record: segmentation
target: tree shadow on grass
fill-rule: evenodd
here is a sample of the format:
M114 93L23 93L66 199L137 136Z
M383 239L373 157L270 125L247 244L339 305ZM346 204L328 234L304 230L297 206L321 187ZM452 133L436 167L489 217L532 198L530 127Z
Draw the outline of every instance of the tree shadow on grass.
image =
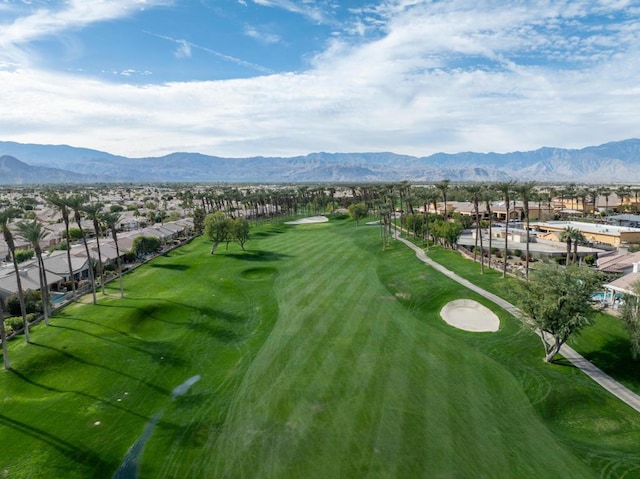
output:
M179 264L166 264L152 263L151 262L150 267L154 268L158 268L171 270L182 271L188 270L190 267L189 265Z
M626 382L640 388L640 377L637 372L640 370L640 359L634 360L631 354L630 344L629 340L622 338L618 338L604 343L600 349L585 354L584 357L592 362L605 372L618 380Z
M124 376L132 380L143 384L161 394L169 395L171 392L146 380L138 378L126 373L121 370L117 370L108 366L84 359L66 351L43 344L35 342L30 343L34 346L46 349L54 352L66 358L85 365L96 367L109 371L115 374Z
M1 414L0 415L0 424L47 444L71 460L84 465L91 469L95 473L106 473L114 470L117 464L106 462L96 453L81 446L73 444L49 432L44 430ZM34 455L39 452L33 451Z
M560 366L568 367L572 368L576 368L576 367L572 362L565 358L564 357L556 356L552 362L549 364Z
M273 252L274 251L254 250L248 251L240 253L221 253L226 257L240 260L245 261L256 262L277 261L292 257L286 254Z
M150 351L146 349L128 344L123 342L114 340L106 337L91 333L85 330L57 324L51 324L51 327L63 329L87 335L100 340L109 342L115 345L125 347L141 353L150 355L154 355L157 353L154 351ZM132 338L141 342L145 342L142 339ZM132 337L125 334L125 336Z
M80 391L76 391L76 390L56 388L39 382L31 378L27 375L13 368L9 371L14 375L30 385L43 389L50 392L65 394L75 394L90 400L96 402L109 406L127 413L140 419L148 422L151 418L126 408L119 403L114 403L90 394ZM167 422L166 427L172 427L174 426L168 423Z

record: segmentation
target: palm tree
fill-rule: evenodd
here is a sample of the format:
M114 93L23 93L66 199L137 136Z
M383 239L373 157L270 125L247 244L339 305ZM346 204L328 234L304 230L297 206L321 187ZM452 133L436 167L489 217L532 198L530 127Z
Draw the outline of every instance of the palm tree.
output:
M43 260L42 249L39 243L46 238L47 234L43 228L42 224L36 220L19 222L16 226L20 236L25 240L31 243L37 259L39 274L40 289L43 313L46 326L49 325L50 302L49 297L48 284L45 266Z
M81 223L81 212L83 209L84 202L86 199L85 195L76 194L67 198L66 201L67 207L71 209L74 213L74 218L80 232L89 264L88 270L89 274L89 279L91 286L93 298L93 304L97 304L95 282L93 271L92 260L86 239L86 235Z
M2 343L2 347L4 366L5 370L10 370L11 368L9 358L8 348L7 343L7 337L4 319L5 306L3 298L0 295L0 342Z
M70 221L69 216L69 210L66 202L66 198L61 197L57 194L52 194L47 197L47 201L60 211L65 227L65 231L66 249L69 273L69 279L72 289L73 300L75 300L77 295L75 281L73 266L71 261L69 225Z
M631 194L630 187L628 186L621 186L616 189L616 194L620 200L620 205L618 209L619 213L626 209L625 203L627 198L630 198Z
M559 235L559 240L566 243L567 248L566 255L566 260L565 264L568 266L571 260L571 251L572 243L576 230L570 226L568 226L560 232Z
M605 197L605 214L608 214L609 206L609 198L611 194L611 190L607 187L602 187L599 192L601 195Z
M26 310L24 295L20 273L20 271L15 253L15 243L12 232L9 227L9 221L17 216L20 212L20 210L16 208L8 208L0 213L0 227L2 228L3 236L12 257L16 279L19 302L24 325L25 337L27 343L30 343L29 326Z
M577 264L578 260L578 246L587 242L586 238L581 231L577 229L573 229L572 237L573 243L573 257L572 262Z
M528 282L529 276L530 248L529 241L530 215L529 208L529 201L535 190L536 183L533 181L516 184L516 191L520 196L523 202L523 211L525 216L526 228L525 226L526 234L526 250L525 273L525 277Z
M470 197L474 208L475 224L475 232L476 230L474 249L474 263L476 260L478 245L478 240L480 243L480 250L481 272L482 274L484 271L483 248L481 230L481 221L479 213L479 203L483 188L481 184L467 185L466 190Z
M505 182L500 182L495 185L496 190L502 193L505 205L506 211L506 216L505 237L503 271L503 277L506 277L507 264L508 240L508 236L510 213L510 195L513 190L514 186L514 181L507 181Z
M446 221L447 215L447 194L450 182L450 180L449 179L445 179L435 184L435 187L441 192L444 204L443 215Z
M116 249L117 261L118 272L120 287L120 295L122 299L124 295L122 273L122 268L117 235L117 227L121 219L121 215L117 213L104 213L102 216L102 220L111 231L112 237L115 244Z
M83 210L87 216L87 218L91 220L93 224L96 238L98 257L98 271L100 278L102 293L103 295L105 293L104 274L104 269L101 254L100 244L101 216L101 212L103 208L103 203L91 203L93 204L84 205Z
M481 198L485 203L485 210L488 215L489 222L488 225L488 262L487 264L490 269L491 267L492 243L492 232L493 216L491 204L493 199L494 194L494 190L490 186L486 186L481 194Z

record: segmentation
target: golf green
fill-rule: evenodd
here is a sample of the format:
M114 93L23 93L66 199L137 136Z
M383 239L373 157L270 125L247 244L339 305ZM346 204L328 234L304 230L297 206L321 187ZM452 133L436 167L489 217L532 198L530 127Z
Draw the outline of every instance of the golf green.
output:
M33 331L33 345L26 345L22 338L9 344L13 370L0 373L0 477L198 477L207 478L372 477L487 478L630 477L640 474L640 427L637 415L570 366L543 364L538 339L515 319L416 260L412 251L395 242L383 253L377 227L357 226L349 220L317 225L263 226L256 229L245 253L234 245L210 255L210 244L202 238L153 261L125 277L126 298L120 300L116 284L96 304L73 304ZM450 327L438 315L449 300L471 298L493 309L502 321L499 332L473 333Z

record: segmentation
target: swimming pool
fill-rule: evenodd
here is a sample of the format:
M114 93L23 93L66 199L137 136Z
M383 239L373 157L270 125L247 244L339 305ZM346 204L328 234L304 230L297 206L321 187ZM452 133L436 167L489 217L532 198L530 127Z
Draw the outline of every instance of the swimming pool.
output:
M597 293L593 293L591 297L592 301L597 301L602 302L611 298L611 293L598 292ZM614 299L621 299L623 298L623 294L619 293L615 293Z

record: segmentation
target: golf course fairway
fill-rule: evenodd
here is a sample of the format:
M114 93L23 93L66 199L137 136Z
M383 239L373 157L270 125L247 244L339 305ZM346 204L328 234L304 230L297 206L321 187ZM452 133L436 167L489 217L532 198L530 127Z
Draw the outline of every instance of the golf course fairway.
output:
M211 243L202 237L152 261L124 277L126 297L121 299L116 281L94 306L87 300L66 307L52 318L50 326L34 326L30 346L20 337L10 342L11 371L0 371L0 478L64 477L225 478L640 478L640 416L571 366L545 364L539 339L509 314L418 261L412 251L395 241L383 252L378 227L357 226L350 220L334 220L321 224L259 226L252 230L246 253L233 244L210 255ZM438 314L444 305L456 299L472 299L491 309L501 321L497 332L469 332L447 325Z

